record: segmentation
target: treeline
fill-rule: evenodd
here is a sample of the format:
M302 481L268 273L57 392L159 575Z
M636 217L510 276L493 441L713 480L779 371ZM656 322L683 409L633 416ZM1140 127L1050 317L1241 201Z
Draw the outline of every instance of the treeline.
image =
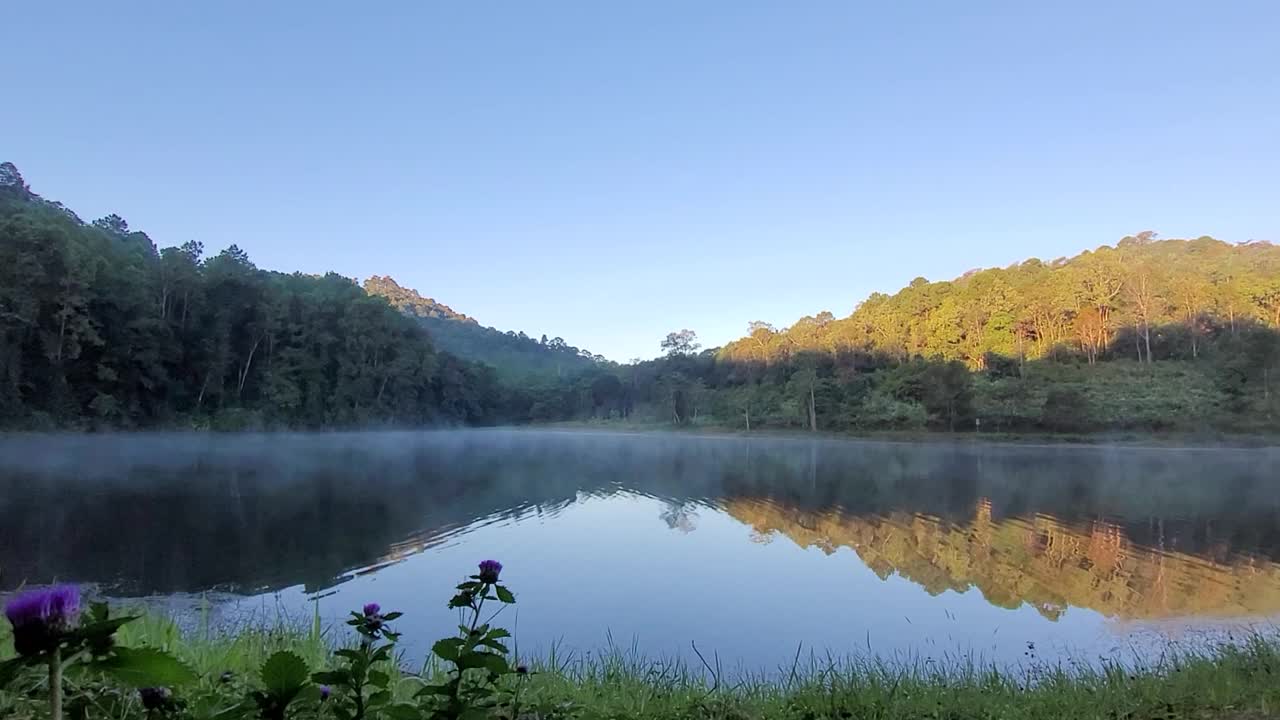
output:
M1274 389L1280 370L1280 247L1261 242L1231 245L1213 239L1159 240L1147 232L1075 257L972 272L949 283L918 279L893 296L874 294L843 319L827 311L781 330L753 322L747 336L720 349L702 351L692 330L671 333L661 344L662 358L620 366L562 341L494 330L387 277L373 276L361 287L346 277L261 271L235 245L210 258L197 241L162 249L115 214L87 224L61 205L32 193L13 164L0 164L0 428L111 427L293 428L515 423L614 418L663 424L823 430L924 429L1065 432L1189 430L1272 433L1280 429L1280 402Z
M618 414L639 406L647 418L682 425L707 421L744 428L797 427L820 430L944 429L1081 433L1114 430L1275 432L1280 411L1274 386L1280 370L1280 248L1264 241L1233 245L1205 237L1194 240L1159 240L1144 232L1110 247L1049 263L1032 260L1007 268L976 271L950 282L915 281L895 295L874 294L845 319L826 311L782 330L752 322L747 336L718 350L699 352L691 332L673 333L662 345L668 357L620 369L629 402Z
M438 351L417 323L340 275L313 276L263 271L255 267L243 250L233 246L209 258L198 241L161 249L115 214L86 224L64 207L32 193L13 164L0 164L0 427L42 429L61 427L296 427L486 423L506 419L505 395L491 368Z
M1123 238L1117 245L1046 263L1035 258L1007 268L973 271L954 281L931 282L919 277L895 295L873 294L847 318L837 319L828 311L779 331L764 323L752 323L748 336L725 347L719 357L737 362L773 363L807 351L836 355L881 354L900 361L920 357L962 361L972 369L985 369L991 355L1022 360L1045 358L1093 363L1103 360L1129 358L1142 362L1195 359L1205 344L1218 340L1224 332L1236 338L1247 325L1280 328L1280 248L1266 241L1232 245L1205 236L1194 240L1156 240L1153 232Z

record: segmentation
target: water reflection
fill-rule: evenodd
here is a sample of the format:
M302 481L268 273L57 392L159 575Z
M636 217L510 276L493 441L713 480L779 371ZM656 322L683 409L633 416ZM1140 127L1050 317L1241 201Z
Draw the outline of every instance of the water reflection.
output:
M1206 556L1143 547L1131 541L1120 524L1100 519L1074 527L1042 513L1029 518L993 518L990 499L979 500L971 520L953 524L937 517L903 512L871 517L848 516L836 511L825 513L802 512L760 500L732 500L724 510L753 528L761 539L781 535L804 547L817 547L828 553L847 546L883 580L895 573L923 587L931 594L977 588L989 603L1011 609L1027 603L1049 620L1057 620L1068 607L1088 608L1113 618L1145 620L1187 616L1265 616L1280 613L1280 567L1257 554L1232 552L1225 543L1206 548Z
M387 568L407 560L424 563L472 535L541 544L525 561L527 575L550 574L610 547L616 554L642 548L640 566L615 569L649 579L674 571L696 550L767 587L800 566L806 548L830 555L823 576L853 578L863 565L883 582L879 590L858 584L859 593L891 593L890 579L903 578L933 596L976 589L992 608L1032 608L1042 620L1057 621L1073 607L1128 621L1182 617L1264 617L1280 614L1280 496L1275 486L1276 451L927 445L554 432L468 431L268 436L9 437L0 446L0 588L57 580L94 581L116 593L146 595L219 589L248 595L300 586L310 593L341 585L361 571L399 583ZM662 625L658 613L679 612L660 597L602 598L641 630ZM742 618L767 624L768 601L745 596ZM760 554L765 543L792 549Z

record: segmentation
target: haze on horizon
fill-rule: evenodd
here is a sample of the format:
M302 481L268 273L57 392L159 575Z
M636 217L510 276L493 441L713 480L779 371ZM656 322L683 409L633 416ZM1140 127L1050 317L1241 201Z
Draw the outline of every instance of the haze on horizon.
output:
M948 279L973 268L1066 256L1148 228L1170 238L1209 235L1232 242L1280 237L1275 168L1280 166L1280 49L1272 36L1280 8L1270 3L1076 3L1055 8L1008 3L867 7L843 3L648 3L625 7L569 2L492 10L404 4L377 10L281 3L117 7L83 2L53 7L32 2L6 9L10 69L0 123L0 160L13 160L38 192L91 218L117 212L162 246L197 238L212 252L237 243L264 269L387 275L494 327L553 335L616 360L657 355L665 333L689 326L708 348L740 337L752 319L783 325L826 309L841 318L872 291L893 292L917 276Z

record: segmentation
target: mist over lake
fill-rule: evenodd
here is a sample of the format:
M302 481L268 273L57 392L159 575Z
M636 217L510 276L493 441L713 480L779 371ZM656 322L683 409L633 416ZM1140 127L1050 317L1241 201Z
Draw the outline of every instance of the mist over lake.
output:
M800 645L817 652L933 657L967 652L1010 663L1027 656L1111 654L1151 636L1187 637L1280 618L1280 500L1273 487L1274 450L930 444L552 431L469 430L434 432L267 435L12 436L0 441L0 570L4 589L56 581L92 582L106 596L182 606L208 597L215 617L278 613L334 619L370 600L407 612L400 622L409 638L430 638L453 627L446 591L484 557L501 557L520 601L504 618L524 648L598 651L611 642L658 656L688 656L693 645L731 665L765 669L789 662Z

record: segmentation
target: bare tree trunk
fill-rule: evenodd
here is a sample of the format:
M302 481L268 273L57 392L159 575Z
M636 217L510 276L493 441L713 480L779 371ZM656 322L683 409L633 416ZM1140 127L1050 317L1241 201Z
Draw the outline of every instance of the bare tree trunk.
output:
M200 408L212 373L211 370L207 372L198 395L196 409Z
M750 416L749 405L744 410L744 414L746 425L746 429L749 433L751 429Z
M245 363L239 375L237 391L237 399L241 396L255 352L261 341L261 336L252 345Z
M60 323L59 339L58 348L56 354L56 360L59 365L61 364L63 351L66 322L66 310L64 306Z
M1144 336L1146 351L1146 361L1149 365L1153 363L1153 359L1150 342L1150 328L1148 323L1144 322Z
M809 396L809 416L811 432L816 432L817 428L816 413L815 394L814 388L811 384Z

